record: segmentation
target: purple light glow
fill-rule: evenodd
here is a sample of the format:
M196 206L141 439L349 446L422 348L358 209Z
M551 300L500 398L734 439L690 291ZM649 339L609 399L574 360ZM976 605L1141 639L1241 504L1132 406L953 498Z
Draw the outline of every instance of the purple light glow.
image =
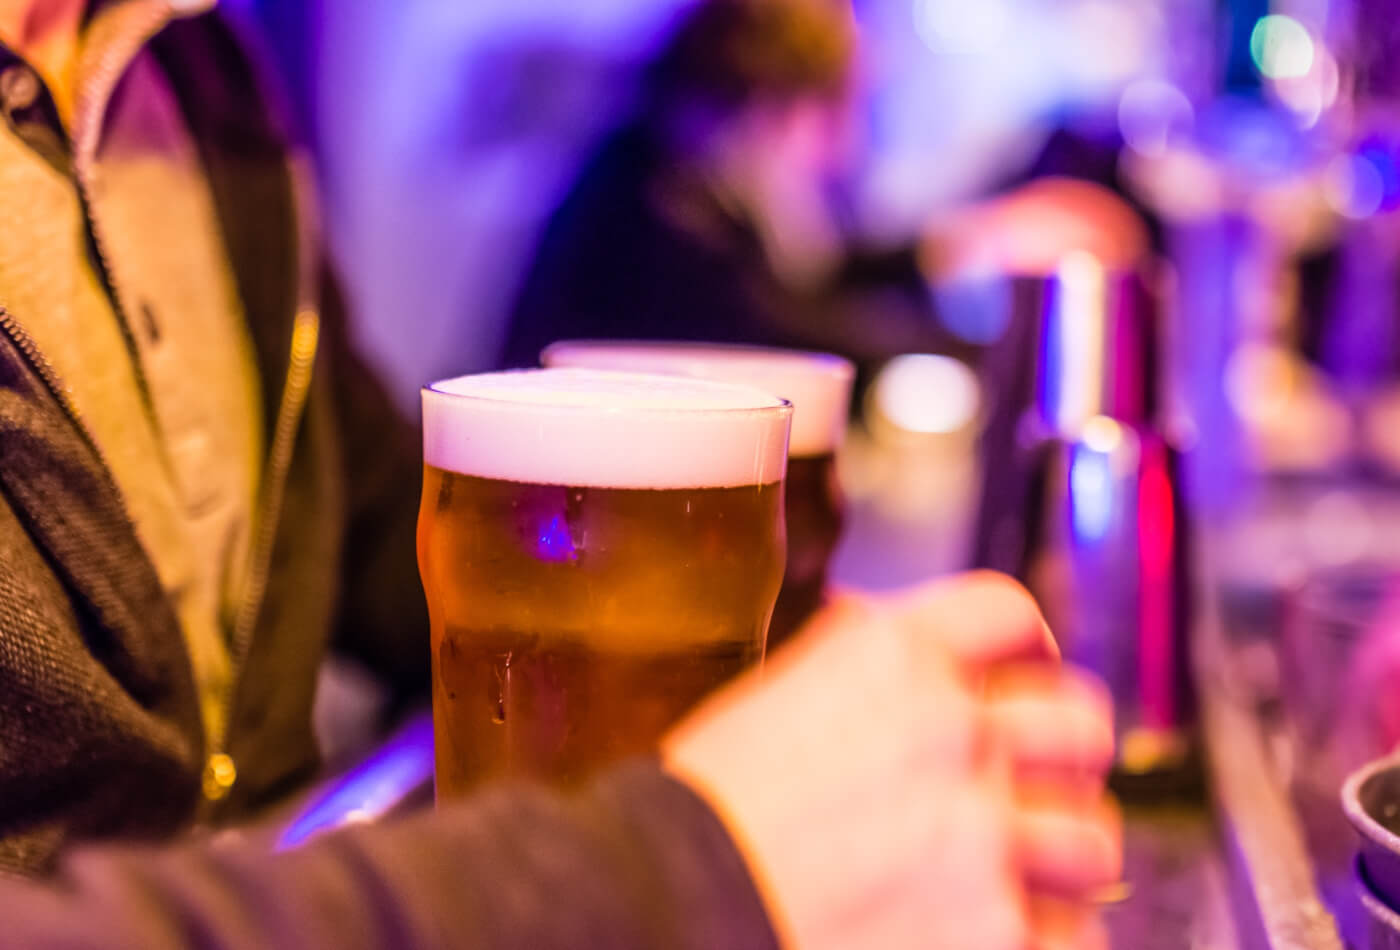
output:
M541 560L558 563L577 561L578 555L568 523L564 514L560 513L555 515L542 527L537 540L535 550L536 556Z
M277 850L286 850L300 846L318 834L350 825L381 818L431 780L433 773L433 727L431 714L425 713L412 720L372 757L335 782L296 817L277 842Z

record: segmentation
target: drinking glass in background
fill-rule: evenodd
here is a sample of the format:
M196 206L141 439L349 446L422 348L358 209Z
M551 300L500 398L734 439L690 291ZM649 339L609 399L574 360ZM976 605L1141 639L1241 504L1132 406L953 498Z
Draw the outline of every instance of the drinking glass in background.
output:
M432 629L436 789L440 801L494 777L524 775L570 785L608 763L651 752L663 733L709 691L759 660L784 565L782 487L792 406L758 389L703 380L579 370L534 370L469 376L432 384L423 390L425 477L418 532L418 553Z
M1355 565L1318 572L1307 579L1288 597L1281 662L1281 692L1293 742L1293 776L1295 790L1305 799L1331 810L1346 776L1365 763L1391 752L1400 741L1400 571L1381 565Z
M551 367L581 367L691 376L752 385L788 400L794 407L785 498L788 546L786 570L767 639L770 648L786 642L820 607L826 594L828 566L841 535L845 517L845 501L838 481L835 458L846 433L855 371L852 363L836 355L749 346L674 342L577 340L556 342L540 354L543 365Z

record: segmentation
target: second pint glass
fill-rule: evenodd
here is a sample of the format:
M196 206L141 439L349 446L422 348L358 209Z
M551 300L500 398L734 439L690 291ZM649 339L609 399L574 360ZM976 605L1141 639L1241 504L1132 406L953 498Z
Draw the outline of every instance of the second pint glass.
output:
M831 354L749 346L661 341L604 341L574 340L553 343L540 355L543 365L684 375L756 386L792 402L794 409L785 495L788 548L786 570L769 633L769 649L790 638L821 607L827 592L828 566L841 535L846 505L838 482L835 458L847 426L855 368L849 361Z
M752 388L705 381L579 370L541 370L462 377L424 389L425 477L417 543L432 627L437 792L442 799L498 775L525 775L571 784L613 761L650 752L665 730L714 687L760 659L784 561L783 484L791 406Z

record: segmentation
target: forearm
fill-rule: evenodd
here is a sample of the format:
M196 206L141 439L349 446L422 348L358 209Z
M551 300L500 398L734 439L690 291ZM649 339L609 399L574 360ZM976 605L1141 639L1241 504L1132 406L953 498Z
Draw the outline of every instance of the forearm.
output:
M51 884L0 883L0 906L6 907L6 944L99 946L159 949L199 945L226 948L380 947L547 948L773 948L774 938L746 869L719 822L693 794L649 765L618 771L571 799L523 786L502 788L455 807L389 827L356 829L276 857L240 846L169 851L91 852L75 855Z

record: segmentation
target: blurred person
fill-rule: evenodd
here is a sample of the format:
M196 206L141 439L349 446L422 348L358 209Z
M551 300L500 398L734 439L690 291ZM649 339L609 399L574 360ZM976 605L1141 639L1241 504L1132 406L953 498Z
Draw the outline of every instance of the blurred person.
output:
M878 601L848 602L828 611L763 674L750 673L715 695L666 739L658 762L618 767L566 798L524 785L502 786L399 824L333 834L295 852L271 856L244 845L74 853L50 886L0 882L4 946L222 947L755 948L923 947L938 950L1107 949L1092 896L1121 873L1120 828L1099 797L1113 745L1106 701L1096 686L1057 665L1044 622L1023 590L997 576L970 575Z
M849 154L856 79L856 38L853 18L844 0L703 0L687 9L645 73L636 114L602 142L545 228L511 311L501 362L507 366L534 366L544 345L565 337L691 339L831 350L867 363L902 351L949 348L954 342L931 318L915 250L868 251L846 246L828 196Z
M1087 252L1108 270L1118 272L1138 270L1149 264L1152 242L1149 226L1133 205L1105 185L1083 178L1061 175L1045 175L965 208L952 210L931 225L922 250L931 272L944 280L975 279L1003 275L1037 277L1052 275L1071 251Z
M1068 250L1088 249L1111 263L1137 260L1148 246L1146 229L1129 204L1100 187L1053 178L945 213L905 244L876 250L848 242L831 196L850 164L857 90L857 40L854 19L845 0L699 0L683 14L644 75L636 115L604 140L544 229L511 311L500 363L532 367L547 344L568 337L705 340L831 350L869 366L901 352L970 350L934 318L929 282L1004 273L1049 272Z

